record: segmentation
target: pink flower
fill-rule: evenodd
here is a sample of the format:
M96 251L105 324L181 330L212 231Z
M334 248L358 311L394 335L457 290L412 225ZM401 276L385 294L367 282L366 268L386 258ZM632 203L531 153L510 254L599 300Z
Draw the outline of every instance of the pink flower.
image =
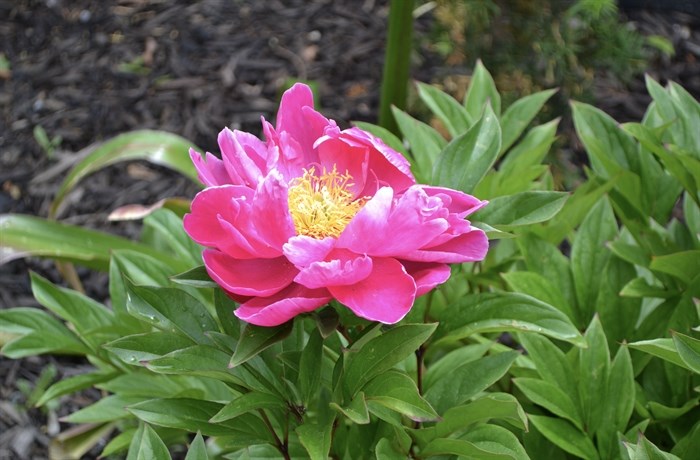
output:
M362 318L385 323L397 323L409 312L416 298L450 278L449 264L482 260L489 246L484 232L471 226L465 217L487 203L464 193L445 188L416 184L407 160L376 137L355 127L341 131L335 123L314 110L312 94L308 86L297 84L283 95L275 127L263 119L265 142L247 133L224 129L218 137L222 160L207 152L205 159L193 150L189 153L206 188L193 199L191 213L184 217L185 230L197 242L207 247L202 256L209 275L240 305L234 313L242 320L261 326L275 326L336 299Z

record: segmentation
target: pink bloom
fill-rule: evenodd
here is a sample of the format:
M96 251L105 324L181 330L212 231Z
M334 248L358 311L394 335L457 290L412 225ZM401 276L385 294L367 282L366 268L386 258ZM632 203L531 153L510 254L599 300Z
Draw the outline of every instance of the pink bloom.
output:
M312 94L308 86L297 84L283 95L275 127L263 119L264 142L248 133L223 129L218 139L223 159L190 151L201 181L208 186L193 199L191 213L184 217L185 230L195 241L207 247L202 256L209 275L241 306L234 312L243 321L262 326L275 326L336 299L362 318L385 323L397 323L408 313L416 298L450 278L449 264L483 260L489 245L484 232L471 226L465 217L487 203L464 193L445 188L416 184L405 158L372 135L357 128L343 130L314 110Z

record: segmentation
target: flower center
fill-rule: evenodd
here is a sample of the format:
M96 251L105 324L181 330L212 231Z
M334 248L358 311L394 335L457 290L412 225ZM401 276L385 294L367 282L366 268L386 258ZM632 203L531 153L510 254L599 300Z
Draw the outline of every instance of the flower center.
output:
M338 173L334 164L332 171L328 172L324 169L321 175L317 176L313 167L308 170L304 170L304 176L293 179L288 190L288 204L295 228L298 235L304 235L319 239L330 236L338 237L350 221L360 209L364 203L364 199L353 200L353 195L348 189L353 185L351 175L347 173L343 174Z

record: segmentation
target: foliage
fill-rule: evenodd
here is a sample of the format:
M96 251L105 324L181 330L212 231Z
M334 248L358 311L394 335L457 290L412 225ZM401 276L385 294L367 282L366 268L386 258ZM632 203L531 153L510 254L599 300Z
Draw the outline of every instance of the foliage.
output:
M557 120L529 126L553 91L538 92L505 106L489 72L479 65L463 103L430 86L419 84L419 96L449 130L449 139L407 113L393 110L404 140L365 122L360 127L383 136L387 143L407 153L419 180L463 190L491 202L472 218L493 240L484 262L454 266L451 280L419 300L405 319L392 328L360 320L334 304L272 329L247 325L230 313L237 305L214 286L200 265L199 250L184 233L178 213L162 208L147 216L143 241L108 252L104 245L90 247L94 257L67 259L110 272L110 307L32 274L33 294L46 309L20 308L0 311L0 337L10 337L1 353L13 359L47 352L86 356L95 370L56 382L37 398L40 406L87 387L98 387L108 396L64 419L85 428L80 448L117 430L101 454L143 458L169 458L177 445L189 444L188 458L444 458L685 458L698 451L700 347L698 308L700 281L699 135L700 105L675 83L664 88L648 80L652 102L643 123L620 125L590 105L573 104L575 128L591 159L587 182L570 194L555 190L549 168L541 163L555 139ZM77 241L65 240L64 254L80 254ZM35 251L52 258L62 254Z

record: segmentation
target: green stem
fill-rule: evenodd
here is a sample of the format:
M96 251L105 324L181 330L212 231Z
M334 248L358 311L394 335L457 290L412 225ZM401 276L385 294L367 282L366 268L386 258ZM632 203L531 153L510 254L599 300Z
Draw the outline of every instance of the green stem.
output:
M413 23L413 12L414 0L391 0L390 6L389 19L381 93L379 124L385 128L398 135L398 128L392 114L391 107L393 105L400 109L405 109L412 47Z

